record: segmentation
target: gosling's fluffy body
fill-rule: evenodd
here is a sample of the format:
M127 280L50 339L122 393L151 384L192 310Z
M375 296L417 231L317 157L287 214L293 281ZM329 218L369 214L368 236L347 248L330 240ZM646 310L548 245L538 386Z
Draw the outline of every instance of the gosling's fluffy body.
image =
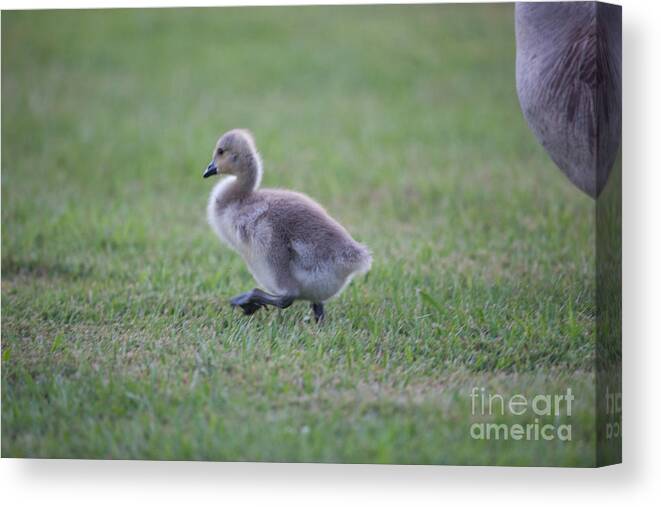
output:
M301 193L277 189L258 189L262 172L262 164L251 134L244 130L233 130L223 135L217 143L211 166L217 160L220 173L231 174L216 185L211 193L207 211L208 221L222 241L241 255L258 284L272 294L321 303L339 294L355 274L367 272L371 264L371 256L366 246L357 243L341 225L328 215L320 205Z

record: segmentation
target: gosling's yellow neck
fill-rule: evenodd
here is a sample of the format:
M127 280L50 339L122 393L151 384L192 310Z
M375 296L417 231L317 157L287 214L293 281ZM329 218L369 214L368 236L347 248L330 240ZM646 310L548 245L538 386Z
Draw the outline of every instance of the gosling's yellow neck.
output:
M222 208L233 202L240 200L248 196L259 188L261 182L262 172L262 163L258 153L252 152L241 161L241 169L238 175L232 175L228 176L219 182L214 189L213 193L218 206Z

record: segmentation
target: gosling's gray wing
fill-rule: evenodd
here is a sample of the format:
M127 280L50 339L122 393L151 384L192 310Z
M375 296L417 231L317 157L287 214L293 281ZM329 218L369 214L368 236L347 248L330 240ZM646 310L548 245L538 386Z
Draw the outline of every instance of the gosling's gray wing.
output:
M341 225L328 215L322 207L304 195L292 192L282 191L273 191L269 199L269 211L268 216L273 229L273 239L272 244L274 249L281 249L286 248L289 262L295 262L299 267L310 270L319 269L327 266L331 263L342 263L350 260L359 253L357 249L358 245ZM281 252L277 256L281 258L286 256Z

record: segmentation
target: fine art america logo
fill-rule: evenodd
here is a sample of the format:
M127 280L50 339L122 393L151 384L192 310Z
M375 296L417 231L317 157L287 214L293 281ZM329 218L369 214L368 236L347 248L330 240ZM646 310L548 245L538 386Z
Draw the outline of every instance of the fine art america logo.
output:
M519 418L524 418L527 422L516 423L490 422L475 422L470 426L470 437L477 440L550 440L571 441L572 435L572 424L553 424L540 422L541 418L553 417L553 421L567 420L572 414L572 403L575 398L569 387L564 394L539 394L531 397L520 394L510 396L489 392L483 387L473 387L470 393L472 414L473 418L494 418L511 417L513 421Z

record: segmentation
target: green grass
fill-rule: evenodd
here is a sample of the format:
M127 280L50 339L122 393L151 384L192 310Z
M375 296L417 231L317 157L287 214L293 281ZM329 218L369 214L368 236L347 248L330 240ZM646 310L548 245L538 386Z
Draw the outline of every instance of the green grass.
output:
M523 121L515 93L512 5L4 12L2 18L2 456L551 465L594 465L593 365L595 356L594 203L570 185L539 147ZM210 183L200 177L219 133L239 125L253 130L265 163L264 185L292 188L310 194L374 252L373 269L327 306L327 321L320 328L309 320L309 308L300 302L286 311L259 312L249 319L230 309L228 298L254 285L239 257L222 247L204 221ZM570 385L576 394L572 442L482 442L469 439L471 419L469 390L480 385L503 394L564 392Z

